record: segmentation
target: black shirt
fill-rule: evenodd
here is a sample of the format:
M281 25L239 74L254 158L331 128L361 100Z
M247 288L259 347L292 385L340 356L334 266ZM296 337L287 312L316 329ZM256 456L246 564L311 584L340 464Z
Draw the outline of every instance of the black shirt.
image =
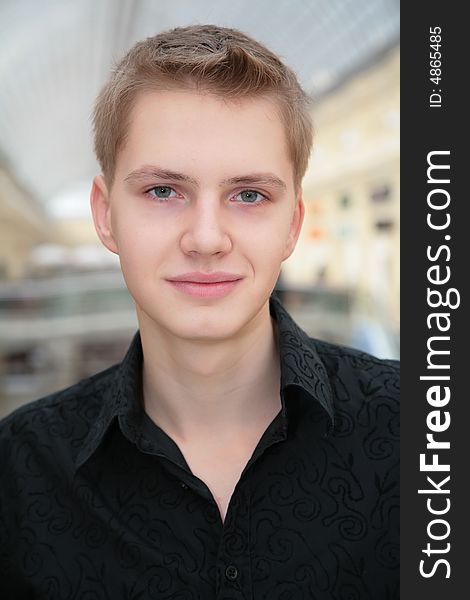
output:
M398 571L399 465L398 437L399 415L398 393L399 373L397 362L382 360L352 349L309 338L292 319L276 297L270 297L270 314L277 320L281 367L281 410L264 433L235 487L224 523L209 488L192 473L175 441L145 415L142 405L142 350L139 333L135 335L124 361L65 390L19 408L0 423L0 595L2 599L42 598L46 599L207 600L304 600L388 600L399 597Z

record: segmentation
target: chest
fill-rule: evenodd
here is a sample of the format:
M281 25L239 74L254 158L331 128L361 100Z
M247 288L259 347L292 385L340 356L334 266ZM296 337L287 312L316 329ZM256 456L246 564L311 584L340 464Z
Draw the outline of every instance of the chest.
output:
M245 447L235 446L224 448L204 448L200 447L190 448L181 448L187 463L193 474L205 483L211 492L218 507L223 522L224 521L232 494L246 465L255 449L255 445L243 446Z

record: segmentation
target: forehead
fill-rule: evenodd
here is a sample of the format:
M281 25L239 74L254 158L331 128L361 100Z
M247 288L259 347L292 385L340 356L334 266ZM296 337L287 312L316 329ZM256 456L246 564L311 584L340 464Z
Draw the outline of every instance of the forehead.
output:
M237 170L248 171L255 170L276 172L288 180L292 178L292 166L288 152L286 134L276 103L269 98L263 97L228 100L210 94L184 90L172 91L144 92L138 96L130 114L126 138L117 160L117 169L130 171L139 165L161 163L167 167L186 172L196 172L201 175L212 174L234 175Z

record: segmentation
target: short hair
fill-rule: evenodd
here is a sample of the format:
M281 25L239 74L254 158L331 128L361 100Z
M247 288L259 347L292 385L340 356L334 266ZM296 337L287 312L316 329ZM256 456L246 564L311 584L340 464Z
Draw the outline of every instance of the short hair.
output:
M274 100L285 129L288 153L293 166L295 188L299 188L307 167L313 139L313 129L310 111L311 100L301 87L294 72L267 48L239 30L211 25L195 25L184 27L177 27L148 38L134 45L116 66L98 96L93 110L94 147L97 158L108 185L113 184L117 155L125 143L131 111L139 94L146 91L184 89L206 92L228 99L266 97Z

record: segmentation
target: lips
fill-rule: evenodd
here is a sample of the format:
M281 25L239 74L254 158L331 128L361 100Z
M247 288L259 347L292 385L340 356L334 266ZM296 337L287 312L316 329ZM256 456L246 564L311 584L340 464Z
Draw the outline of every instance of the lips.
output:
M244 278L241 275L227 272L213 272L209 273L195 272L183 274L173 278L169 278L168 281L176 290L187 295L199 298L217 298L225 296L231 292L239 283Z
M212 284L222 282L227 282L236 281L242 278L242 275L225 272L212 272L208 273L198 272L191 272L167 279L172 282L184 282L204 284Z

